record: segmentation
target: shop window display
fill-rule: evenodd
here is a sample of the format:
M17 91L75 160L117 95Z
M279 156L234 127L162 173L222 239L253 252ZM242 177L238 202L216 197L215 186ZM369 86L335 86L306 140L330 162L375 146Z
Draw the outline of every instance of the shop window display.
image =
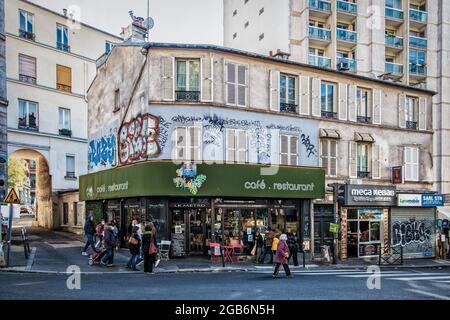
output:
M347 214L348 219L347 226L347 251L349 257L361 257L374 256L378 254L381 246L381 227L382 213L381 209L348 209Z

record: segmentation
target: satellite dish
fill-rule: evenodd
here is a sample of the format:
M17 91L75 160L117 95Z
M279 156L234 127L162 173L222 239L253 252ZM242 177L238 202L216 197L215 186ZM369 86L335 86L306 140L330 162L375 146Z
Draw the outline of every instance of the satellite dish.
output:
M150 18L146 18L144 22L144 27L148 30L152 29L154 26L154 22L153 18L149 17Z

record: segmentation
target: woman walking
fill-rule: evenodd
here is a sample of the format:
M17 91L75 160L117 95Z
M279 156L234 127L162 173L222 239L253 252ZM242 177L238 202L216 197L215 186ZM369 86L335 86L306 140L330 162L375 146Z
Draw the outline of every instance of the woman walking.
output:
M156 228L152 225L154 224L150 223L145 226L144 233L142 237L142 251L144 258L144 273L149 274L153 272L153 265L156 259L157 252L156 239Z
M128 241L131 257L127 264L127 268L129 268L133 270L134 271L138 271L137 267L136 269L136 264L139 256L140 250L140 245L141 241L139 236L137 232L138 232L138 228L139 227L135 226L132 228L132 232Z
M288 258L290 254L287 242L287 235L285 234L281 234L279 244L278 242L278 247L276 252L274 262L275 260L275 269L273 275L274 278L277 278L278 276L280 265L283 265L283 267L285 271L287 277L291 277L291 273L288 264Z

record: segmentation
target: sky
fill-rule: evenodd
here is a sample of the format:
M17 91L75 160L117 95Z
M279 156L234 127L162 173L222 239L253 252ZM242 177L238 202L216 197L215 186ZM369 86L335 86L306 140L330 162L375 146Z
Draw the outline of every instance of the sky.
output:
M150 0L150 16L155 20L155 26L150 32L150 41L161 42L211 44L223 45L223 21L222 0ZM80 20L83 22L116 35L120 34L121 28L131 24L129 10L133 10L135 16L147 17L147 0L28 0L62 14L62 9L77 5L80 9Z

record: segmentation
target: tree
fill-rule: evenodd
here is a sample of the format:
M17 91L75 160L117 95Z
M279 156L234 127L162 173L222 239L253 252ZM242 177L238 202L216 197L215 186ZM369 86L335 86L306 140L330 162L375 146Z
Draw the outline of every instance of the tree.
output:
M25 165L24 160L19 159L10 157L8 161L8 188L14 188L17 190L21 190L23 187L26 181Z

